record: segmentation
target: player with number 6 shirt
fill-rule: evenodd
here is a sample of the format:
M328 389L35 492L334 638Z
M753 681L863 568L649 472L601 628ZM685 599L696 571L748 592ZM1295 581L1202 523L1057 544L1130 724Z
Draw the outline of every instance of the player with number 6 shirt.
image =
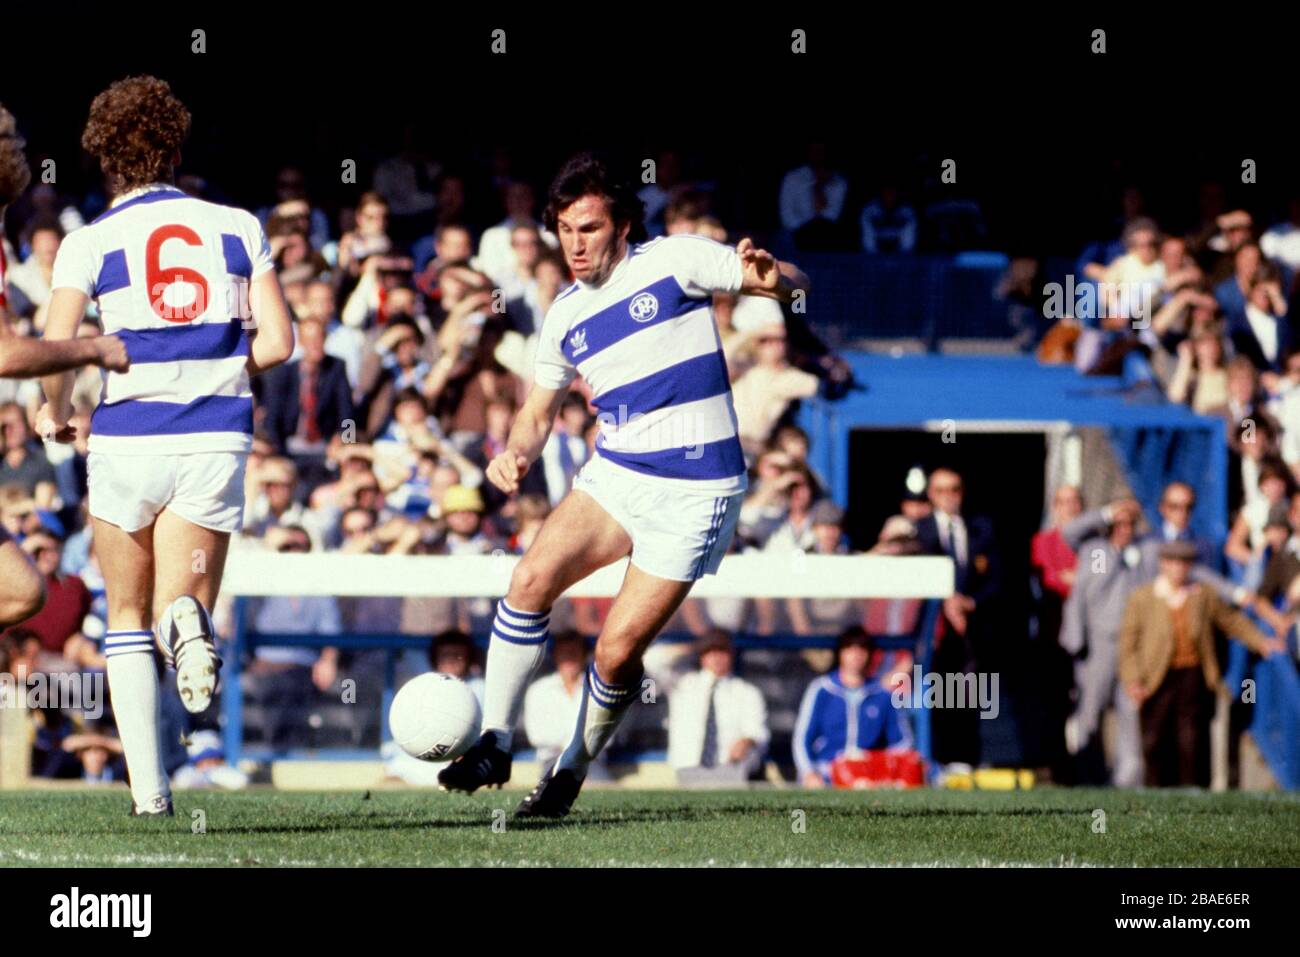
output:
M107 656L109 687L131 781L134 815L172 814L171 794L160 756L156 654L174 669L182 702L191 713L206 710L216 693L219 667L210 614L220 586L230 535L241 527L245 464L254 429L250 377L287 360L294 349L292 325L261 226L251 213L194 198L174 187L174 172L190 123L190 114L163 80L145 76L120 80L94 98L81 145L98 160L114 197L106 213L64 239L54 266L45 340L71 339L91 299L96 301L104 332L115 334L127 347L130 369L106 372L88 437L88 498L95 548L104 574L108 606ZM38 416L39 430L69 442L71 377L60 373L43 379L47 403Z

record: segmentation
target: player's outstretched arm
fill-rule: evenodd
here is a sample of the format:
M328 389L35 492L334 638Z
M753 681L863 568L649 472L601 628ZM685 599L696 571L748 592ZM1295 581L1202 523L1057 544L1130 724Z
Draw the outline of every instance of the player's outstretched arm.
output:
M489 463L486 473L492 484L507 494L515 492L531 464L539 457L546 442L565 395L565 390L548 389L534 385L518 414L507 441L507 448Z
M736 250L741 259L744 279L739 293L776 299L783 302L791 302L797 291L807 291L811 286L807 276L794 264L778 260L767 251L757 248L748 237L738 243Z
M116 337L77 338L77 329L85 314L89 298L83 291L67 286L61 286L53 290L49 304L41 346L66 356L88 349L96 350L120 347L123 354L114 359L119 370L126 369L125 349ZM84 362L52 366L42 373L42 385L47 403L47 409L57 431L61 429L71 415L70 401L74 378L68 370L88 363Z
M0 337L0 378L27 378L56 374L88 365L97 365L115 371L124 371L130 366L124 344L116 336L100 336L53 342L46 342L25 336L8 335Z
M275 271L269 270L253 280L250 289L250 305L255 328L251 339L246 367L250 376L256 375L284 362L292 355L294 347L294 334L291 314L285 301Z

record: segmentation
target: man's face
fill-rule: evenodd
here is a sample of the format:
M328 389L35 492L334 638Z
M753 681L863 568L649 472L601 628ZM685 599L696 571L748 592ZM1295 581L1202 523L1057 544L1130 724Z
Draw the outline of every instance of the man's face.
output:
M1130 239L1129 248L1143 263L1148 264L1155 262L1158 257L1158 240L1156 234L1149 230L1138 230Z
M60 244L60 239L57 233L52 230L41 229L35 232L31 239L32 256L46 269L52 266Z
M1174 586L1181 586L1187 582L1191 566L1189 562L1179 559L1160 559L1161 572Z
M1118 516L1112 524L1110 538L1112 544L1117 548L1123 549L1133 542L1134 534L1134 520L1127 516Z
M842 647L840 654L840 669L859 675L865 672L869 657L869 651L865 644L855 642Z
M325 331L322 323L313 321L299 322L298 339L303 351L303 358L313 364L319 364L325 356Z
M283 511L291 505L293 500L294 484L285 477L276 476L264 483L264 490L267 501L271 508L278 513Z
M564 641L555 645L554 654L556 669L564 679L571 681L578 677L583 671L586 661L585 649L581 642L573 641Z
M1054 504L1060 521L1068 521L1078 516L1082 510L1082 504L1078 489L1073 486L1063 486L1055 493Z
M712 673L719 678L731 673L733 662L733 654L728 648L722 647L708 649L700 658L702 668Z
M610 216L607 202L602 196L586 195L561 210L557 218L558 235L566 261L575 277L585 283L593 285L602 284L624 253L627 233L629 228L627 224L617 227Z
M831 554L835 552L841 536L841 526L830 524L816 524L813 529L817 551L824 554Z
M472 256L472 245L469 233L460 227L444 229L435 245L437 257L444 262L467 260Z
M460 536L471 536L477 533L480 523L480 513L466 510L449 513L446 517L448 528Z
M28 429L25 417L21 409L16 407L11 407L0 413L0 432L3 436L3 442L0 442L0 447L6 450L22 447L28 440Z
M369 203L357 210L356 219L357 230L362 236L371 237L385 235L386 231L388 211L386 206L376 203Z
M321 322L327 322L333 318L335 309L335 298L333 290L329 283L321 282L315 282L307 287L304 304L304 317Z
M1160 511L1163 518L1180 531L1188 527L1195 499L1191 491L1183 486L1172 486L1163 496L1160 507Z
M511 245L521 270L531 271L539 259L541 242L538 232L532 228L520 228L514 230L511 235Z
M38 538L32 553L32 557L40 573L44 576L52 575L59 569L62 555L61 544L54 538L43 535Z
M952 472L944 470L937 470L931 477L929 487L929 497L933 507L950 515L960 513L963 497L963 487L960 477Z
M468 672L469 664L469 649L459 644L448 644L437 649L435 671L461 678Z

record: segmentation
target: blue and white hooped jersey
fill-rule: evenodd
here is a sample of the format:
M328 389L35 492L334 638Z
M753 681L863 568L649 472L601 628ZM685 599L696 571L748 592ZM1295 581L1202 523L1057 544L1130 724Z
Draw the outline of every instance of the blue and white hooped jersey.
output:
M89 451L137 454L179 454L197 452L247 452L252 446L253 400L246 368L250 330L249 285L272 266L268 242L258 220L249 212L200 200L170 186L150 186L122 195L98 219L66 236L54 262L52 288L74 288L97 301L104 333L121 337L132 363L127 373L104 372L99 406L92 416Z
M733 248L703 237L678 234L631 247L602 286L575 283L558 295L543 323L536 357L535 382L546 389L563 389L579 373L591 387L599 424L596 452L602 458L656 484L716 495L732 494L747 489L746 472L724 354L711 309L712 292L738 292L743 282L742 262Z

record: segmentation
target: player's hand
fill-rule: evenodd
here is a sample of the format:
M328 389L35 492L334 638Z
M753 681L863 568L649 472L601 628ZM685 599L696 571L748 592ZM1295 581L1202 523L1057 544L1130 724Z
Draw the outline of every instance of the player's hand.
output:
M771 253L757 248L751 239L745 238L738 243L736 250L741 260L745 278L744 286L749 287L774 291L779 288L781 278L777 260Z
M1280 654L1285 653L1287 649L1285 640L1277 638L1272 638L1264 642L1260 647L1260 654L1264 657L1270 657L1276 654Z
M96 336L93 341L97 352L97 359L96 364L110 371L117 372L126 372L130 366L130 359L125 345L120 338L115 335Z
M528 459L524 455L512 450L506 450L493 458L486 470L487 477L492 484L506 494L512 494L519 488L519 482L526 473L529 467Z
M51 441L63 444L72 443L77 439L76 427L65 421L59 421L53 414L48 401L39 408L36 418L36 429L43 441Z

